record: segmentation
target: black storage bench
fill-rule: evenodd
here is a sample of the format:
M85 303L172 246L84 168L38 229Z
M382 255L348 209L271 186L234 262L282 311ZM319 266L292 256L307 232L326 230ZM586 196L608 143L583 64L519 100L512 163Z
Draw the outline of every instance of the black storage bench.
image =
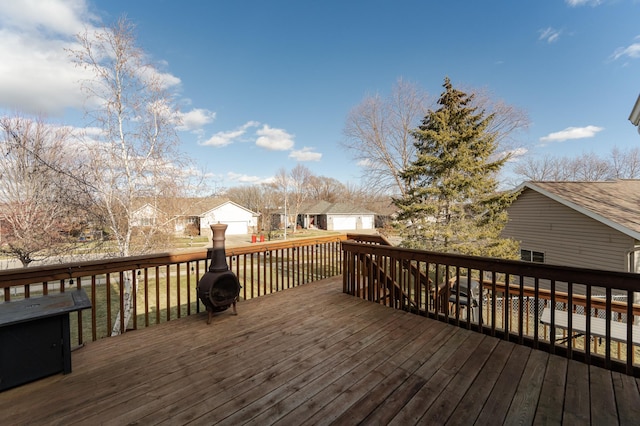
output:
M79 289L44 296L0 303L0 391L61 372L66 374L71 372L71 358L69 312L91 308L91 303L83 289Z

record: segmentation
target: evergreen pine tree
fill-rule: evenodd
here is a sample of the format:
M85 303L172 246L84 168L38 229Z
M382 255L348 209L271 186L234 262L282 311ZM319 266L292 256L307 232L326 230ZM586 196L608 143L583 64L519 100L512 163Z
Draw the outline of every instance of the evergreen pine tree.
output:
M400 175L410 189L405 196L393 201L400 211L399 220L402 229L403 243L406 247L436 251L508 258L517 257L518 244L512 240L500 238L500 233L507 220L506 209L516 196L512 193L498 192L497 173L507 160L507 155L497 159L495 152L497 147L496 136L487 130L495 116L486 114L472 106L473 97L453 88L449 78L445 78L444 91L438 101L440 108L436 111L429 111L418 128L413 133L417 154L415 159Z

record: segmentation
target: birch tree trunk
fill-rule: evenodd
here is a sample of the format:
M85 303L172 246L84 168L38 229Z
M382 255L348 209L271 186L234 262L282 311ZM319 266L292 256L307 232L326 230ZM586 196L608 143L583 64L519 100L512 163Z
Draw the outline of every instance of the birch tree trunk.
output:
M79 48L70 52L76 64L93 77L82 83L83 92L87 95L87 114L92 120L91 124L99 129L86 144L91 160L92 193L96 200L96 208L118 249L118 255L122 257L148 252L155 248L153 235L160 230L154 216L152 225L143 227L137 214L142 206L149 205L155 216L160 211L169 216L177 216L178 212L163 211L164 201L176 197L186 179L183 172L185 165L184 157L177 149L178 141L175 127L180 125L179 115L169 88L179 83L179 79L161 71L148 62L148 56L135 44L134 25L121 17L113 26L99 29L88 29L77 36ZM118 313L111 335L118 334L128 326L133 310L134 281L130 271L122 275L126 278L123 286L124 312Z
M123 311L118 313L111 332L112 336L120 334L126 330L133 314L134 310L134 305L133 307L134 299L133 294L137 293L138 287L137 281L131 271L125 271L123 274L124 281L123 288ZM124 317L123 321L120 320Z

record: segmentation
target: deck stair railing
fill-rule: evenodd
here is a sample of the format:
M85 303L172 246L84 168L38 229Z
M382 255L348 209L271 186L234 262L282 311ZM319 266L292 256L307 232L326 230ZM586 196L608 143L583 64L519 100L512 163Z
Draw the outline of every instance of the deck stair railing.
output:
M635 274L567 267L527 262L438 253L392 247L386 241L370 239L365 243L350 241L343 241L343 284L345 292L371 301L433 318L483 333L631 375L640 376L640 304L634 303L640 293L640 274Z

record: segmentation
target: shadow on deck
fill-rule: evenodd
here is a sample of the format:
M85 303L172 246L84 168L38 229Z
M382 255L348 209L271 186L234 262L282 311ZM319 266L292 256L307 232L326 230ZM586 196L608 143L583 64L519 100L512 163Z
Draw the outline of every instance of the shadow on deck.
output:
M90 343L72 354L73 372L67 375L57 375L0 393L0 410L4 424L231 424L379 424L561 424L636 424L640 416L640 395L636 378L576 362L342 294L342 277L337 277L238 303L238 317L223 311L207 326L205 313Z

